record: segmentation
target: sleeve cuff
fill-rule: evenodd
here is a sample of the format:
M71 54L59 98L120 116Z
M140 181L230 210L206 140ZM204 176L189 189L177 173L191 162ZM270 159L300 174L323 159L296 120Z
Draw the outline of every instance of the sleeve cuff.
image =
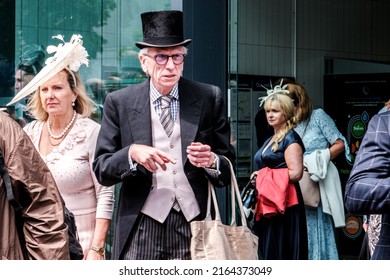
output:
M129 148L128 155L128 159L129 167L130 171L134 172L137 171L137 167L138 163L135 162L135 164L133 161L130 154L130 150L133 144L131 144Z
M220 158L214 153L213 153L216 159L216 167L214 168L206 168L206 167L204 168L206 172L210 175L214 177L218 177L221 173L219 169L220 165Z

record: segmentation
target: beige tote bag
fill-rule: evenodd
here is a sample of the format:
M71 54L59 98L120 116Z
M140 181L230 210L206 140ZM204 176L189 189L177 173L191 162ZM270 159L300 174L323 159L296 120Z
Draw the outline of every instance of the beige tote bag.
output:
M310 173L306 171L304 171L302 179L299 182L304 202L305 205L312 208L317 208L319 204L320 200L320 192L319 183L314 181L310 178Z
M193 260L258 260L258 237L251 232L247 225L235 175L231 162L226 158L229 161L231 170L231 188L230 192L231 212L231 222L229 226L222 223L214 187L209 181L208 190L207 213L205 220L200 221L194 221L190 223L192 233L191 246L191 256ZM212 220L210 210L211 204L212 199L215 210L215 219ZM236 209L238 208L241 219L241 225L237 225L236 220Z

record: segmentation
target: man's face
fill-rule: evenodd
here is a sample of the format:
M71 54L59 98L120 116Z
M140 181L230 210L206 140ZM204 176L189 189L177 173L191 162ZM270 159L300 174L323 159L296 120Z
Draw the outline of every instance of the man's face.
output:
M179 64L174 63L174 58L177 63L179 56L184 55L185 53L185 49L183 46L168 48L149 48L146 56L141 54L140 59L142 66L145 71L151 78L153 84L160 93L164 94L168 94L179 80L182 74L184 62ZM168 57L166 63L161 65L157 64L156 59L157 54L158 55L176 56L174 57ZM161 57L161 56L157 58L158 61Z
M15 89L16 93L18 92L24 87L33 79L34 75L27 74L25 71L21 70L17 70L15 74Z

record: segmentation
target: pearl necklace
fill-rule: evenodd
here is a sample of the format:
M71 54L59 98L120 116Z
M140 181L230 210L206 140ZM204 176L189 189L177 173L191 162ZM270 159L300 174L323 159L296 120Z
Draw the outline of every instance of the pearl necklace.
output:
M65 128L59 135L54 135L51 130L50 123L50 116L47 121L47 126L48 132L51 138L56 139L60 139L67 133L74 123L75 120L77 115L76 111L74 110L73 116L70 122Z

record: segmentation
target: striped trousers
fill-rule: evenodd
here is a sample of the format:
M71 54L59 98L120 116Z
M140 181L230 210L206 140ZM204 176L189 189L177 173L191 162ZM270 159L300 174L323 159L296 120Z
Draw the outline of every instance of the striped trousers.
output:
M128 240L123 252L121 259L128 260L187 260L191 259L190 252L190 245L191 235L189 223L185 218L181 211L178 212L172 209L166 220L162 224L148 216L141 213Z

